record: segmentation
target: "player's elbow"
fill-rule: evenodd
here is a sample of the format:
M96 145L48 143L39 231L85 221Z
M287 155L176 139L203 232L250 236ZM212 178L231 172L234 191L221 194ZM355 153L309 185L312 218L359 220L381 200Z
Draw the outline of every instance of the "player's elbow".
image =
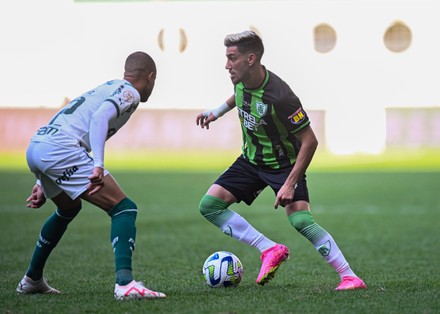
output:
M316 150L319 144L318 139L317 140L316 136L314 136L311 142L311 146L313 147L313 150Z

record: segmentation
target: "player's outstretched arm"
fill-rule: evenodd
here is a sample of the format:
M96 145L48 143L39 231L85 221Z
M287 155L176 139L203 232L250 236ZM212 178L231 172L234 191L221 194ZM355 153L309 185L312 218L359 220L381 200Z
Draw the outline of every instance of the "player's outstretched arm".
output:
M217 116L216 118L211 112L207 114L206 115L206 110L205 112L199 113L196 118L196 124L201 126L201 128L204 128L209 129L209 124L214 121L217 120Z
M213 109L209 109L203 112L198 114L196 118L196 124L201 126L201 128L207 127L205 128L209 130L209 124L225 114L227 112L231 110L235 107L235 103L234 96L233 94L227 101L218 107Z

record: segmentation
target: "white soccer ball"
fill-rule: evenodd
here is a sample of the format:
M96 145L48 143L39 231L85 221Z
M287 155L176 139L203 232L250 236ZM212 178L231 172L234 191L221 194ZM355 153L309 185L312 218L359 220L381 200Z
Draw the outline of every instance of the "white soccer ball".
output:
M240 260L233 254L229 252L225 251L219 251L212 254L208 257L204 263L202 271L208 285L213 288L222 287L226 287L237 286L241 282L243 274L243 266Z

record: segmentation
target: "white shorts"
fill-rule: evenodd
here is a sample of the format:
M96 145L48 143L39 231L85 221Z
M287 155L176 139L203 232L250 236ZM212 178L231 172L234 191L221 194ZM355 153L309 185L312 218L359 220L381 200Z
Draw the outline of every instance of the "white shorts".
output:
M63 147L54 145L49 143L39 142L31 142L27 150L26 155L27 162L30 169L41 182L41 186L46 198L52 198L64 191L68 196L74 200L87 190L87 186L91 183L88 177L93 174L94 164L93 159L86 151L83 147ZM108 171L104 169L104 175L108 175Z

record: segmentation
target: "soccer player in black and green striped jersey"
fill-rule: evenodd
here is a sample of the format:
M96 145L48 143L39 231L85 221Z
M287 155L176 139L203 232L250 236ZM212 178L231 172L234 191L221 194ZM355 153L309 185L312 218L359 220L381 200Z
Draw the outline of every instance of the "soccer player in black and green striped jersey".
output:
M243 137L242 153L236 160L214 183L200 201L200 212L205 218L218 227L226 234L260 250L262 265L256 283L262 286L272 278L282 262L289 257L290 251L285 245L276 243L251 226L242 216L228 208L231 204L243 201L249 206L266 186L270 186L276 195L274 207L284 206L291 225L314 245L316 249L339 274L342 280L335 290L365 289L366 285L353 271L330 234L316 223L310 211L309 198L305 173L312 159L318 143L307 115L299 99L284 81L261 64L264 48L261 38L253 31L246 31L226 36L225 41L227 62L225 67L228 71L234 87L234 93L222 106L199 113L195 122L202 127L209 129L209 124L232 109L237 108Z

